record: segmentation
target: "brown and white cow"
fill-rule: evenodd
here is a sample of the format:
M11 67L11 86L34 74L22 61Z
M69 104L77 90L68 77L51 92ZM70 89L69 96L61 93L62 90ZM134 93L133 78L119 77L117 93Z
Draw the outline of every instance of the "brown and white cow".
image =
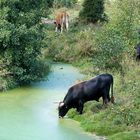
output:
M65 11L57 13L55 19L54 23L56 26L55 31L58 32L60 31L62 34L62 32L65 28L68 32L69 20L69 16L67 12Z

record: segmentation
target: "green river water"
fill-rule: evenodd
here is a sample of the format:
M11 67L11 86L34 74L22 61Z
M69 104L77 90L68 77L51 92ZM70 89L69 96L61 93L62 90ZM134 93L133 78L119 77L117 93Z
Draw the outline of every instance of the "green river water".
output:
M0 140L101 140L102 138L85 133L80 127L78 122L72 120L67 117L63 119L58 118L57 106L58 106L57 102L63 99L69 87L74 84L77 79L81 79L83 76L75 68L70 65L66 64L53 64L51 72L48 76L48 80L46 80L32 84L33 86L14 89L0 94Z

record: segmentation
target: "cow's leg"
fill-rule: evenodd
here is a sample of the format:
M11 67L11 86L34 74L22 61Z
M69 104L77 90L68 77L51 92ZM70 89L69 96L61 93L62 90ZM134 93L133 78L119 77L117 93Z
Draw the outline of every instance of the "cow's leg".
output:
M110 100L110 96L111 95L107 94L107 98L109 103L111 99Z
M66 21L66 25L65 26L67 31L68 31L69 25L68 26L68 21Z
M60 30L61 29L60 33L61 32L62 34L64 26L62 22Z
M107 91L107 99L109 103L111 99L110 98L110 93L109 95L110 91L110 86L108 86Z
M55 32L58 32L58 27L56 25L55 30Z
M140 55L137 55L136 57L136 61L140 61Z
M82 114L83 112L84 103L80 100L78 104L77 111L78 112L80 113L78 114Z
M139 57L138 59L138 54L136 57L136 61L138 61Z
M108 101L107 97L103 97L103 105L107 105Z
M109 93L109 89L111 87L109 87L105 89L104 88L102 95L103 93L102 99L103 97L103 105L105 105L105 107L110 100Z
M109 101L110 103L110 95L109 94L110 90L110 86L108 86L102 91L103 105L104 105L108 103Z

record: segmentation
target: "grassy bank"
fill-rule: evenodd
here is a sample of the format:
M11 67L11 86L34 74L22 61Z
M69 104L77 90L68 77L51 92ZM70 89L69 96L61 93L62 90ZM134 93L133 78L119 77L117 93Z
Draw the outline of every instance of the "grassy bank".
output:
M78 67L81 72L87 75L86 80L91 79L90 78L102 73L111 73L114 78L114 88L115 104L113 105L111 104L106 108L102 106L102 100L98 103L94 101L86 103L84 109L83 115L78 115L74 109L69 111L68 116L80 122L85 131L105 136L111 140L136 140L140 139L140 118L139 120L140 112L140 94L139 96L140 88L140 75L139 63L135 61L135 51L134 47L138 42L138 36L136 30L139 24L139 15L137 9L139 7L134 7L134 4L140 5L139 1L136 0L132 2L132 1L123 0L123 3L117 3L107 1L106 6L106 12L109 17L109 23L104 23L90 24L81 23L78 17L78 13L81 9L81 5L75 7L71 9L67 9L70 13L71 19L69 32L64 32L61 34L54 32L54 25L48 26L47 24L44 30L46 34L45 42L47 42L48 48L44 50L44 55L47 59L48 57L56 61L58 61L70 63Z
M83 115L78 115L74 109L70 111L69 112L69 117L74 119L80 122L85 131L86 131L100 135L107 136L108 139L115 140L137 140L139 139L140 129L140 122L139 118L140 114L140 105L139 96L140 86L139 88L140 81L140 77L136 75L140 73L139 67L135 62L131 62L131 64L128 69L127 69L123 78L123 84L122 82L122 78L120 73L119 72L107 71L107 72L111 73L114 77L114 89L115 103L114 105L110 104L109 104L107 108L102 107L102 100L101 98L100 103L95 102L97 101L92 101L85 104L84 112ZM85 72L89 74L88 75L87 79L94 77L97 73L97 70L95 74L94 68L91 68L90 64L89 67L85 64L85 69L83 65L82 66L82 71L87 71ZM104 73L106 71L100 71L98 74L100 73ZM130 61L128 61L129 63L130 65Z

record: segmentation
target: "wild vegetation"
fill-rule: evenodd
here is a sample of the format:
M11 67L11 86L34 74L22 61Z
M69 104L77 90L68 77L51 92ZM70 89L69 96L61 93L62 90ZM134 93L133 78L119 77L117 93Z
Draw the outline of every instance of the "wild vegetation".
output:
M7 88L19 85L28 84L32 81L39 80L48 70L48 66L43 61L40 56L41 56L41 50L44 46L43 41L44 35L43 31L43 27L40 23L40 19L42 15L46 15L49 11L50 10L46 10L48 6L51 6L51 1L41 0L29 0L31 1L26 0L20 1L22 0L1 0L0 3L0 33L1 31L0 38L0 84L0 90L7 89Z
M70 28L68 34L67 32L60 34L52 32L55 27L46 25L46 34L48 34L46 39L48 42L48 48L44 50L44 53L47 58L53 58L54 61L60 61L70 63L78 67L83 73L87 75L86 79L93 77L98 74L103 73L111 73L114 77L114 87L115 105L110 104L107 108L102 107L102 102L99 103L95 102L88 102L85 107L83 115L78 115L75 110L69 111L69 117L74 119L80 122L82 127L87 131L100 135L107 136L108 139L117 140L136 140L140 138L140 122L139 118L140 114L140 97L139 93L140 89L140 75L139 63L135 59L135 48L136 44L140 41L138 37L138 30L140 22L140 10L139 12L140 1L138 0L131 1L127 0L109 1L109 0L105 2L105 12L108 17L108 22L101 23L100 21L95 24L82 22L78 17L81 10L83 6L77 5L71 9L67 9L69 12L71 17Z

